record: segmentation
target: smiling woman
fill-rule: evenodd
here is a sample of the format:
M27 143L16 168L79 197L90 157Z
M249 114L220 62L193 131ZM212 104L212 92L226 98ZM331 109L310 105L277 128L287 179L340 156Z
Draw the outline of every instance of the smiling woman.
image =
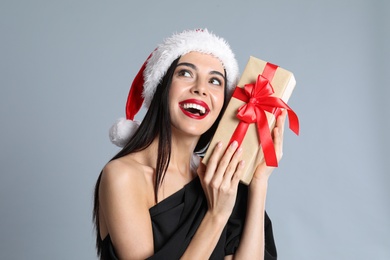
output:
M171 119L171 124L176 128L180 128L185 132L191 133L199 136L208 130L213 124L221 113L224 104L225 92L225 73L221 61L212 55L195 52L190 52L181 57L173 75L169 95L169 111Z
M271 223L264 210L268 178L273 169L260 165L256 171L252 183L248 186L239 183L244 163L240 158L242 151L235 141L225 152L221 148L221 142L215 146L207 167L200 162L200 155L207 146L216 128L237 80L238 68L234 55L226 41L205 30L183 31L167 39L152 53L135 78L131 88L126 106L126 119L119 120L111 129L110 136L113 142L124 147L103 169L97 180L95 191L94 218L97 235L96 239L98 255L103 259L228 259L235 257L246 259L277 259ZM285 113L278 119L274 132L275 150L281 154ZM143 102L149 110L139 127L133 125L133 119Z

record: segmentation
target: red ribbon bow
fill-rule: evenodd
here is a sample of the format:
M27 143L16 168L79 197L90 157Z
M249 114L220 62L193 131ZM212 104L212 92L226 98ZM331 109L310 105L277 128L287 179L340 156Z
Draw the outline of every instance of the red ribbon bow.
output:
M240 145L250 123L256 123L259 138L259 142L263 150L265 162L269 166L277 167L278 164L265 110L266 111L273 114L277 117L281 113L281 109L286 109L288 113L289 123L290 128L294 133L299 134L299 121L297 116L293 110L280 98L273 96L274 91L270 83L277 66L272 64L267 63L267 67L263 70L272 73L267 73L269 77L267 78L260 74L254 84L246 84L243 89L237 86L232 96L239 99L247 103L238 109L237 118L241 120L232 136L230 143L236 140Z

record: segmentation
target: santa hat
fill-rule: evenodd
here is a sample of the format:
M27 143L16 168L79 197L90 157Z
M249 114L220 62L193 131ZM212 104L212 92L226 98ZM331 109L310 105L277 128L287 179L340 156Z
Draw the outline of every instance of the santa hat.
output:
M229 95L234 91L238 76L238 65L234 55L228 43L223 39L210 32L206 29L201 30L197 30L190 30L175 34L168 38L154 50L145 62L134 79L129 92L126 107L126 118L120 118L110 129L109 135L112 142L120 147L124 147L138 127L139 122L134 121L134 117L137 113L143 104L148 109L155 93L156 89L174 60L192 51L213 55L220 60L226 71L227 77L227 91Z

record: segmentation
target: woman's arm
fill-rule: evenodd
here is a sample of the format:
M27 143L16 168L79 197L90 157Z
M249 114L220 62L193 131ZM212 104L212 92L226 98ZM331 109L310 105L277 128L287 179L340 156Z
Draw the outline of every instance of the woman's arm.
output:
M264 259L264 247L265 249L264 234L265 206L268 183L268 180L274 168L266 166L265 161L257 167L248 190L248 199L247 214L243 232L238 249L234 256L234 259ZM273 131L274 146L278 161L282 158L284 124L286 117L286 111L283 111L282 115L277 118L276 126Z
M147 184L143 174L134 174L134 172L140 172L141 170L117 160L113 160L104 168L101 180L99 192L100 204L100 228L102 237L109 232L116 254L119 259L145 259L154 254L152 225L146 199Z
M142 170L128 164L124 165L121 161L114 160L104 168L99 190L101 219L101 229L106 231L100 233L104 236L109 233L118 259L144 259L153 255L154 251L152 224L150 218L146 192L151 189L146 189L147 182L142 178L143 174L130 174ZM235 141L226 152L222 150L221 145L217 145L216 149L211 157L207 167L201 166L198 172L208 205L208 210L190 243L181 259L208 259L212 253L232 212L237 194L237 188L242 174L243 162L238 161L241 155L241 149L237 150L237 144Z
M186 250L181 259L209 259L219 240L223 230L232 212L235 203L239 181L243 173L244 162L240 161L240 157L242 153L242 149L237 147L237 142L233 142L224 154L221 143L218 143L208 163L207 168L202 164L198 170L198 174L200 178L203 189L207 199L208 206L208 210L199 227Z

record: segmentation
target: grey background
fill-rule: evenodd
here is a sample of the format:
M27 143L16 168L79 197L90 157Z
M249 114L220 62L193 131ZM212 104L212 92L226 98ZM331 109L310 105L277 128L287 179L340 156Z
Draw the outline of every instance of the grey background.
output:
M130 83L147 56L162 39L177 31L206 27L227 39L235 51L242 72L249 55L273 62L294 72L298 84L289 103L301 119L301 135L297 137L286 131L284 159L270 180L267 209L272 219L280 259L390 259L389 150L389 90L390 2L385 0L271 1L252 0L248 1L217 0L179 1L14 1L1 0L0 5L0 132L0 211L0 259L95 259L94 236L91 218L93 186L102 167L118 149L108 141L108 129L115 120L122 116Z

